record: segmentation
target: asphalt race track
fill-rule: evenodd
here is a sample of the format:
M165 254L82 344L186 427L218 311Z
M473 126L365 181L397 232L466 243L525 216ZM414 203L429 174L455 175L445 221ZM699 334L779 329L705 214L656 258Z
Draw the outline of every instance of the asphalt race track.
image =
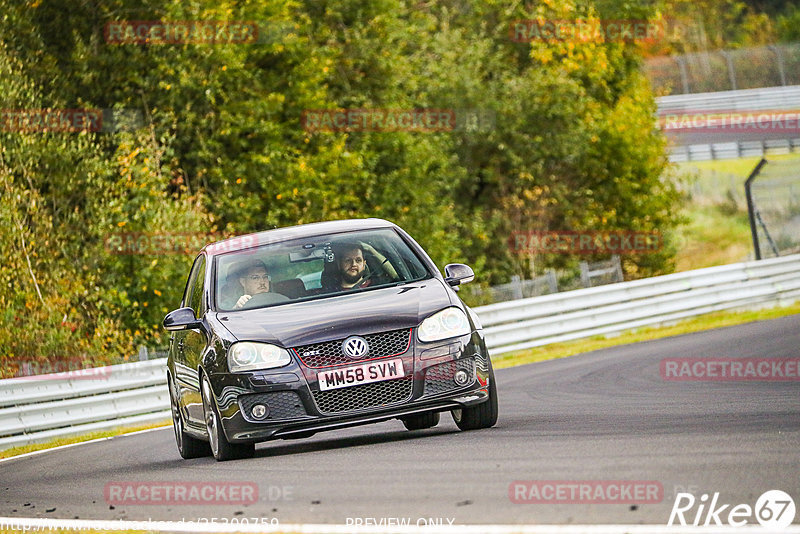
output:
M276 518L282 523L353 523L357 519L409 518L412 524L424 521L459 524L558 523L667 524L676 491L719 493L719 503L754 505L763 491L781 489L800 501L800 382L764 381L728 382L664 381L658 367L663 358L787 358L800 356L800 315L604 350L568 358L497 371L501 418L494 429L459 433L448 413L435 429L408 433L398 421L320 434L304 440L267 442L258 446L255 459L221 463L209 458L187 461L179 459L171 429L158 430L0 462L0 516L92 519L191 520L218 518ZM655 504L514 504L509 497L509 487L515 480L558 481L656 481L663 486L663 500ZM171 483L184 481L254 483L259 487L256 504L109 505L103 493L107 483Z

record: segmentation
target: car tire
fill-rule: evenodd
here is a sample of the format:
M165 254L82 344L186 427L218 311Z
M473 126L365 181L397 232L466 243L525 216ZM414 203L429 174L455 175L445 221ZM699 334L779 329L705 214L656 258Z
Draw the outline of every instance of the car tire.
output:
M184 430L184 422L178 406L177 396L171 378L168 377L169 391L173 428L177 446L179 453L183 459L190 459L210 456L212 453L208 442L193 437L187 434Z
M221 420L211 392L210 384L205 374L202 378L202 386L201 386L206 425L209 438L209 443L212 454L217 461L223 461L246 458L254 457L255 443L235 444L228 442L221 425Z
M472 430L492 427L496 424L498 417L498 403L496 382L491 361L489 361L489 399L475 406L467 408L455 409L451 411L454 421L460 430Z
M440 421L440 412L429 412L421 414L405 417L401 419L406 429L410 431L419 430L435 427Z

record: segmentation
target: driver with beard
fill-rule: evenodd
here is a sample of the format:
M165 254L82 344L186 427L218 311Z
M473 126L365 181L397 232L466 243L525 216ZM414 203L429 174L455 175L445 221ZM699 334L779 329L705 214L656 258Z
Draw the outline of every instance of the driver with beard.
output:
M332 289L347 290L358 289L389 282L398 279L396 271L388 260L369 244L354 242L352 243L344 243L334 247L334 251L338 273ZM365 253L370 253L386 274L372 274L365 258Z

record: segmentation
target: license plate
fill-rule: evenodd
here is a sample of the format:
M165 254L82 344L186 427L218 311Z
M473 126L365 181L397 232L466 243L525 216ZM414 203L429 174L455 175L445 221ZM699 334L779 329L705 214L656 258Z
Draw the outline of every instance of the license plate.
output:
M370 363L334 370L319 372L317 376L320 390L322 391L399 378L404 376L404 371L401 358L390 360Z

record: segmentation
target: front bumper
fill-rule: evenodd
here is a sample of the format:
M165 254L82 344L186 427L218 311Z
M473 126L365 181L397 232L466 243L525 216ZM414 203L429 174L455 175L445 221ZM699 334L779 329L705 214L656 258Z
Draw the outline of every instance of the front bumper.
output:
M272 439L298 437L317 432L377 422L432 411L443 411L475 405L488 400L489 359L480 331L458 339L426 344L410 343L406 353L376 360L401 359L406 373L402 378L321 391L316 376L323 369L306 367L300 358L294 358L291 365L275 370L246 373L220 373L210 375L212 388L216 397L225 434L231 443L266 441ZM256 405L266 406L266 414L259 418L252 411ZM468 375L468 381L459 383L455 377L458 371ZM335 365L335 369L346 369L349 365Z

